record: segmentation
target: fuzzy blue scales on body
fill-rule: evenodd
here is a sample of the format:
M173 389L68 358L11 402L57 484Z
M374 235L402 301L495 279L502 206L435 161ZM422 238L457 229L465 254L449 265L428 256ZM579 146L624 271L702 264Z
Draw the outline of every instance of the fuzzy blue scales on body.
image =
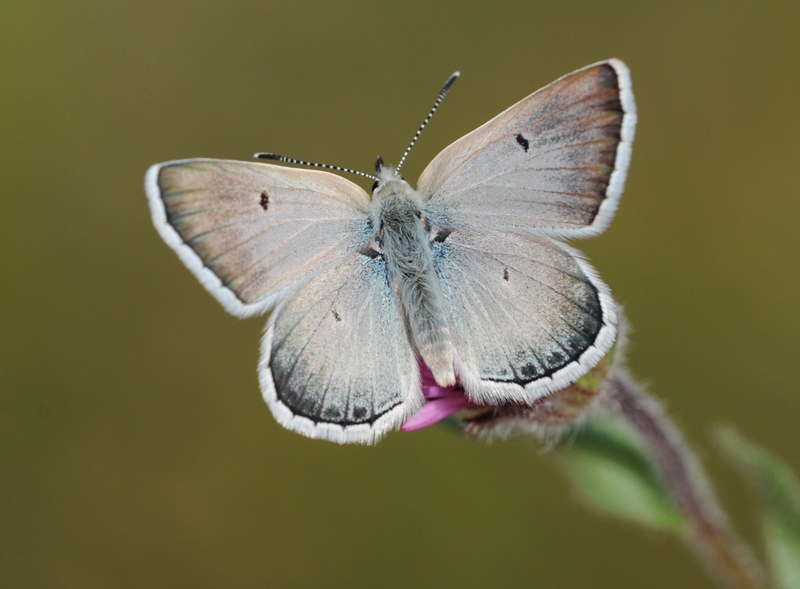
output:
M387 262L389 275L400 297L417 351L431 370L438 384L449 387L456 382L453 359L453 350L447 318L443 305L441 289L436 275L432 249L430 224L424 214L425 196L412 188L392 167L381 166L377 172L379 180L373 194L371 215L373 226L378 228L376 239Z

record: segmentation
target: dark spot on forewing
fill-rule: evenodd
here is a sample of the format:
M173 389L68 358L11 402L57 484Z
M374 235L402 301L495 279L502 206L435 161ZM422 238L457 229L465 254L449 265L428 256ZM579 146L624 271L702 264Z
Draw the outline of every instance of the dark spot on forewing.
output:
M506 281L510 280L509 279L509 273L508 268L506 268L504 269L503 278Z
M516 140L517 142L524 150L527 153L530 145L529 141L520 133L516 135Z
M264 192L261 192L260 205L262 209L266 212L268 209L269 201L269 197L266 191L262 191Z
M336 322L340 322L341 320L341 318L337 311L335 309L331 311L331 312Z

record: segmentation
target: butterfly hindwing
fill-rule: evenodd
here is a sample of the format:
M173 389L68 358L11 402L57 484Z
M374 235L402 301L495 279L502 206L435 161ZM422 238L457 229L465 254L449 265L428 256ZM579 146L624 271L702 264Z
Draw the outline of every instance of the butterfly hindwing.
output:
M596 364L610 349L615 339L616 311L608 290L578 253L545 236L501 231L455 230L442 242L434 242L434 255L449 319L459 379L472 400L484 403L513 401L527 403L570 384Z
M263 312L275 304L279 297L298 281L328 264L342 259L366 240L369 224L366 212L370 198L362 188L340 177L326 172L294 169L267 164L207 159L194 159L163 163L152 167L146 176L146 187L155 224L161 235L212 294L234 315L247 316Z
M628 68L620 60L610 60L571 73L529 96L480 127L452 144L435 157L421 175L417 188L429 197L428 210L437 222L457 227L504 228L531 230L541 229L566 237L589 236L604 230L612 218L625 182L636 118Z
M315 275L272 313L263 341L259 375L264 396L277 420L286 427L310 437L322 438L337 442L374 442L387 431L396 427L422 403L419 369L396 293L387 274L386 261L381 257L354 253L341 263Z

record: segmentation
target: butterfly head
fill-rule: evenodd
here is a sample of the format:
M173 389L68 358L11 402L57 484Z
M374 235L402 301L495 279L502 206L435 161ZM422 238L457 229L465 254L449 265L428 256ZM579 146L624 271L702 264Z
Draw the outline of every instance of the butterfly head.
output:
M396 168L385 164L381 156L378 155L375 166L377 179L372 188L373 197L381 193L385 192L385 188L390 185L396 184L400 184L408 186L408 184L398 172Z

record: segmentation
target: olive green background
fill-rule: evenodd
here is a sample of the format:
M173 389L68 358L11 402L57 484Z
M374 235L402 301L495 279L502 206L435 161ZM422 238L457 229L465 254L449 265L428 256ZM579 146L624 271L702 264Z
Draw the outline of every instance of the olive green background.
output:
M798 353L800 330L800 75L800 2L328 2L9 0L0 4L0 281L0 584L4 587L549 587L714 587L679 541L596 515L579 504L555 462L527 441L484 446L439 427L411 434L393 433L373 449L304 439L279 427L260 398L255 369L264 318L240 321L226 314L189 273L153 229L142 185L149 164L184 157L248 158L262 149L369 170L377 153L395 163L447 76L457 68L463 73L408 161L403 174L413 180L439 150L534 90L579 67L616 55L631 67L640 118L627 189L612 227L601 237L580 243L624 307L634 327L629 365L664 402L712 472L720 495L748 539L758 540L758 526L749 489L719 455L708 435L716 424L729 423L800 469Z

